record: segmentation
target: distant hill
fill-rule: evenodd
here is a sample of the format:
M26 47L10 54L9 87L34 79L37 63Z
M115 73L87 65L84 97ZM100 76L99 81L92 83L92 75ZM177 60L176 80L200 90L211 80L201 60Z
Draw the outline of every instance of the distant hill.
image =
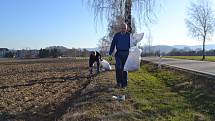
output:
M63 46L51 46L44 48L46 49L50 49L48 50L54 49L54 48L62 51L63 52L64 52L70 49L71 48L67 48ZM99 51L99 49L97 48L79 48L82 50L87 49L85 50L92 51ZM76 49L78 49L77 47Z
M203 49L202 48L202 45L186 46L188 45L177 45L173 46L174 48L183 49L184 47L188 47L193 50L195 50L199 48ZM215 49L215 44L208 44L210 45L205 45L206 50L208 50Z
M152 45L151 50L155 52L160 50L161 54L162 52L167 53L171 51L171 50L175 48L178 49L184 49L186 46L186 48L190 48L191 50L202 49L202 45L196 45L192 46L184 45L176 45L172 46L164 45L155 45L157 46L153 46ZM208 50L215 49L215 44L208 44L210 45L205 45L206 50ZM144 47L144 51L147 52L149 51L149 47Z
M176 45L173 47L177 48L182 49L185 47L188 47L193 50L195 50L199 48L203 49L202 48L202 45L186 46L187 45ZM210 45L205 45L205 49L208 50L210 50L215 49L215 44L208 44Z
M170 52L173 48L173 47L165 45L156 45L158 46L153 46L149 48L150 47L144 47L143 51L146 53L150 52L149 51L149 50L154 52L159 51L162 53L166 53Z
M69 49L63 46L50 46L48 47L44 48L49 50L53 49L56 49L62 51L60 52L64 52L68 50Z
M81 49L85 49L89 51L99 51L99 49L97 48L83 48Z

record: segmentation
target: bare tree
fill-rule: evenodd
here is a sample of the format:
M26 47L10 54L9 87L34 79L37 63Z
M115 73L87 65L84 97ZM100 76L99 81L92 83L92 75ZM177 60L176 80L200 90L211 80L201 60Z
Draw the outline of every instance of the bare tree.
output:
M110 43L114 34L119 31L119 29L118 25L123 22L125 22L127 23L129 27L129 31L133 34L136 30L134 19L136 17L138 18L139 22L140 23L144 23L146 26L149 23L153 22L154 18L156 18L154 10L154 8L159 4L155 4L160 0L84 0L82 1L87 1L89 6L93 9L94 13L94 20L97 24L97 22L99 18L102 22L104 17L109 22L108 27L108 34L102 38L99 42L99 47L100 49L105 48L106 50L106 45L107 47ZM137 12L136 16L132 16L133 11Z
M98 46L98 47L100 51L100 52L102 55L106 55L108 51L110 46L110 42L107 36L102 37L99 41Z
M215 16L212 10L211 5L208 0L200 0L195 3L191 3L191 5L189 9L188 10L188 17L189 18L185 19L187 27L192 36L193 37L203 41L203 47L202 52L203 50L202 60L205 60L205 41L211 38L214 32L215 26Z
M101 20L105 17L108 21L110 21L117 16L121 16L125 19L124 20L128 25L131 29L129 30L132 31L131 25L132 23L132 9L136 10L138 13L137 17L139 18L139 22L147 23L152 22L152 21L155 16L154 11L154 7L158 4L154 4L159 0L87 0L89 5L93 8L96 22L99 17Z

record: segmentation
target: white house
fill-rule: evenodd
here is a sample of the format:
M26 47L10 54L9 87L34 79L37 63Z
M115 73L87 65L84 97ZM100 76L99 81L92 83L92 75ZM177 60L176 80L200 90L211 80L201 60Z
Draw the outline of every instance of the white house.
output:
M0 58L3 58L8 51L9 53L9 49L5 48L0 48Z

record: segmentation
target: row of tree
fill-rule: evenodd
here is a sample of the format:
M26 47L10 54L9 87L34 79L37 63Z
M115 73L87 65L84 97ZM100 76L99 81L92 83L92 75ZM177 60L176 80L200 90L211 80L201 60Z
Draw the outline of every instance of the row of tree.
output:
M7 58L13 58L15 54L14 53L10 51L11 52L6 53L4 57Z
M39 55L37 55L41 58L45 58L50 57L56 58L63 55L63 53L59 50L55 48L50 50L46 49L42 49L42 47L39 51Z
M89 57L90 53L91 52L86 49L74 49L76 48L68 49L63 49L65 50L54 48L48 48L42 49L42 48L39 50L33 50L38 52L36 53L31 53L31 50L15 50L7 52L4 56L6 58L51 58L49 57L56 58L61 56L66 57ZM32 55L33 54L35 55Z
M169 52L161 52L160 50L152 51L154 50L148 51L144 51L145 49L146 48L142 47L141 48L143 51L141 55L142 57L149 56L202 56L203 52L201 48L196 48L198 49L193 50L187 47L186 47L182 49L175 48L173 49ZM213 49L205 51L205 55L208 56L215 56L215 49Z
M203 53L204 52L200 49L195 50L191 50L187 51L183 49L173 49L172 51L164 55L171 56L201 56ZM209 51L205 51L205 55L208 56L215 56L215 50L207 50Z
M55 49L40 49L39 51L39 55L37 55L41 58L53 57L54 58L61 56L68 57L88 57L90 53L91 52L85 49L78 49L72 48L74 49L68 49L64 51L54 48Z

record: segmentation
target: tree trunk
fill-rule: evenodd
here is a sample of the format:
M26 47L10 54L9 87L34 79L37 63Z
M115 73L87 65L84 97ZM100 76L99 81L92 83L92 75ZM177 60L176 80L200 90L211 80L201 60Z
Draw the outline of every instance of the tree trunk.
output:
M202 60L205 60L205 35L203 38L203 49L202 53L203 55Z
M125 15L124 13L125 20L125 24L126 22L129 28L130 28L129 31L130 33L132 31L131 24L131 13L132 1L130 0L126 0L125 5Z

